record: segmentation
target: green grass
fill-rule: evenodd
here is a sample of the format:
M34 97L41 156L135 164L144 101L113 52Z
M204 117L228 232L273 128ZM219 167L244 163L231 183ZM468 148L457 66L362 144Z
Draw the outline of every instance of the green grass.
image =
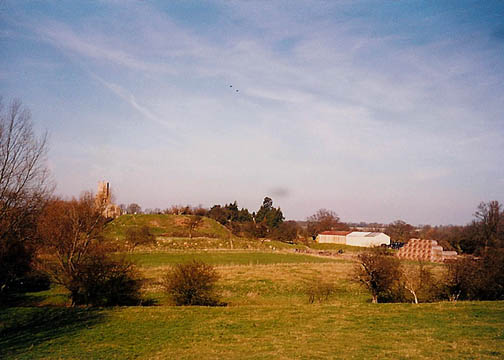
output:
M124 239L126 231L129 227L148 226L153 234L157 236L180 237L189 237L189 232L186 223L190 217L189 215L148 214L140 214L136 215L123 215L106 225L105 236L109 238L121 240ZM199 236L211 238L216 238L227 239L232 236L229 230L214 220L203 216L201 223L194 232L194 236Z
M321 263L338 261L332 258L327 258L296 254L265 252L244 252L231 252L166 252L136 253L128 254L127 258L144 267L154 267L188 262L194 260L202 261L212 265L259 265L274 264L297 263Z
M263 241L256 239L234 237L230 237L225 239L220 238L198 237L193 237L192 239L185 237L179 237L157 236L157 245L153 250L182 250L186 251L214 249L225 250L241 249L248 250L279 250L294 249L298 246L272 240Z
M353 280L353 261L276 252L214 251L208 252L135 253L129 255L141 264L140 270L146 279L146 296L157 300L157 306L98 309L72 308L57 306L64 303L65 292L57 286L48 291L28 295L31 303L38 306L0 309L0 357L7 359L225 359L243 358L248 359L383 359L504 359L504 302L470 302L422 304L371 304L369 294ZM188 261L195 258L214 264L220 277L217 286L223 301L228 303L228 307L171 307L158 281L174 263ZM328 300L321 303L309 304L305 289L307 284L323 282L334 283L336 291Z
M444 303L415 306L408 304L390 304L384 305L362 304L355 305L251 306L219 308L184 307L117 308L108 310L17 308L0 311L0 345L4 358L29 359L53 359L57 358L90 359L134 358L147 359L165 358L184 359L217 359L228 358L267 359L349 359L387 358L442 359L501 359L504 355L504 302L487 303Z
M311 242L309 246L310 248L318 250L330 250L335 251L342 250L345 252L360 252L362 251L362 247L350 246L351 245L341 244L321 243Z

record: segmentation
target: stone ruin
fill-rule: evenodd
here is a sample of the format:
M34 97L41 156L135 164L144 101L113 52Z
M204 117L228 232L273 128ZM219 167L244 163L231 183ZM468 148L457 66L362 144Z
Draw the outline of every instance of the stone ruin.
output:
M457 251L445 251L442 246L438 245L437 241L433 240L417 239L413 238L398 251L396 255L400 258L404 259L421 261L436 262L443 262L456 259L457 255Z
M98 207L103 207L103 216L110 218L115 218L121 215L121 209L116 205L112 203L112 198L110 186L109 182L103 181L98 182L98 188L96 196L96 203Z

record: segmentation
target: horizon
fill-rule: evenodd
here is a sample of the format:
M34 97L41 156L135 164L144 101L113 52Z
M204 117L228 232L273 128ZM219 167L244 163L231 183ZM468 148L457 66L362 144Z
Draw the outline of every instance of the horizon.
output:
M204 1L163 1L103 0L95 2L5 0L0 10L0 43L5 50L0 58L0 94L6 102L18 97L30 111L38 134L47 129L50 135L49 167L57 185L55 193L68 197L97 188L98 180L107 179L116 195L116 204L136 202L144 208L165 208L177 204L209 207L232 202L255 212L267 195L288 219L304 220L321 208L332 210L345 222L375 222L385 224L401 219L411 224L464 225L471 221L479 203L493 200L504 201L504 122L501 115L504 103L504 1L448 1L443 3L354 1Z

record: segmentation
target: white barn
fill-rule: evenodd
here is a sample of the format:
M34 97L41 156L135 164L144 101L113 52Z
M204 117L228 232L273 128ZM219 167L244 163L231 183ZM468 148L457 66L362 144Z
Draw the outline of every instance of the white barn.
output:
M362 232L354 231L347 235L346 240L346 244L348 245L366 247L379 246L383 244L390 245L390 237L384 233L378 232Z
M383 244L390 245L390 237L385 234L380 232L342 231L325 231L317 235L316 241L319 243L323 243L344 244L354 246L366 247L379 246Z
M325 243L342 244L346 244L346 236L352 232L348 231L325 231L317 235L316 241L319 243Z

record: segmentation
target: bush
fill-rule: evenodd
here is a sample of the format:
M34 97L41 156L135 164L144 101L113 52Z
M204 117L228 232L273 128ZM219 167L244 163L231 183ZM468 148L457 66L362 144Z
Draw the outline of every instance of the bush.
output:
M156 240L155 235L151 234L148 226L145 225L141 227L131 227L126 230L125 238L127 243L130 250L131 251L136 247L140 245L156 245Z
M458 259L458 260L448 265L448 291L452 300L462 299L465 300L499 300L504 299L504 250L501 249L497 250L493 249L488 253L480 258L467 257Z
M288 243L293 243L297 239L298 231L299 227L295 221L287 221L280 224L277 228L273 230L271 237L272 239Z
M315 279L315 280L305 285L305 292L308 296L308 301L311 305L316 301L320 302L327 301L330 296L335 292L335 288L333 284L324 281L320 279Z
M417 303L422 302L431 302L440 300L446 297L442 295L443 290L436 279L430 269L422 262L420 262L416 265L407 265L402 267L402 285L407 291L404 296L406 301Z
M37 292L47 290L49 289L51 284L50 277L46 274L40 271L33 270L27 274L16 283L15 287L15 291L20 293L31 292Z
M25 276L31 272L32 264L33 251L23 243L17 239L10 239L7 241L3 241L0 238L0 302L5 301L14 293L22 292L20 284Z
M141 304L141 291L142 281L139 277L133 263L122 259L117 260L103 254L94 254L78 265L77 269L73 272L71 277L67 279L65 286L70 292L73 305L109 306L121 305L132 306Z
M386 249L376 247L358 255L358 265L356 269L356 276L359 282L365 286L371 293L373 303L384 302L399 302L404 300L404 290L400 283L401 275L401 265L399 259L390 255Z
M184 264L177 264L163 279L163 285L175 304L176 306L189 305L212 306L221 306L225 304L220 301L215 288L216 283L219 277L213 266L204 263L199 261L194 261Z

